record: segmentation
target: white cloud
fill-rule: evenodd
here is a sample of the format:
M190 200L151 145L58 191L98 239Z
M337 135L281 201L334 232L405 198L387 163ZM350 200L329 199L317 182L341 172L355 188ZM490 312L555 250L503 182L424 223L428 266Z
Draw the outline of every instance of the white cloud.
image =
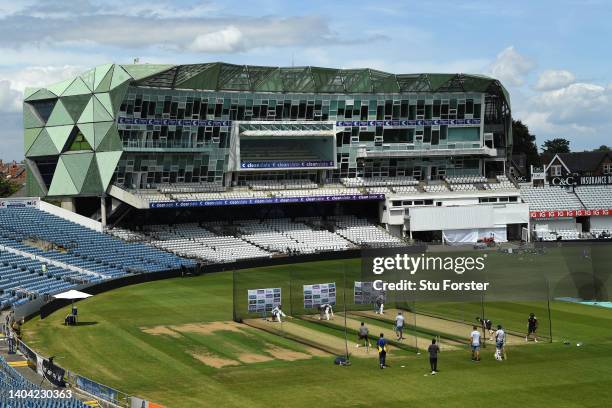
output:
M508 47L498 54L495 60L489 68L488 74L495 78L500 80L503 84L507 85L520 86L524 84L526 75L534 68L535 64L528 58L517 52L513 46Z
M83 71L82 67L72 66L34 66L21 69L5 70L0 70L0 112L20 112L22 107L23 95L23 91L28 87L43 87L77 75Z
M575 83L562 88L541 93L533 98L532 103L535 109L549 111L552 118L561 123L578 123L581 121L600 122L609 120L609 113L612 108L612 92L603 86L586 83Z
M220 30L204 34L198 35L193 41L189 47L190 50L196 52L234 52L238 51L244 47L243 34L236 26L229 26Z
M21 105L22 93L16 90L11 86L11 82L7 80L0 80L0 111L5 112L17 112L21 109Z
M555 90L566 87L569 85L574 83L576 79L574 74L566 70L546 70L541 73L535 86L535 89L541 91L546 91Z

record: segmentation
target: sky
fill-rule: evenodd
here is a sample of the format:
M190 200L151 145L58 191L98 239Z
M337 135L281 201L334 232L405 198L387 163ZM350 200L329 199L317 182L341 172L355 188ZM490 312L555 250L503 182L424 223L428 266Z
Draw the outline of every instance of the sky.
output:
M76 75L94 66L111 62L130 63L137 57L141 63L198 63L220 61L238 64L351 68L373 68L394 73L442 72L486 74L498 79L510 90L513 116L528 125L540 147L545 140L560 137L570 140L572 150L579 151L612 144L612 56L609 43L612 38L612 3L608 0L484 0L322 1L264 0L182 1L150 0L139 2L112 0L19 0L0 0L0 160L23 159L22 102L24 88L45 86Z

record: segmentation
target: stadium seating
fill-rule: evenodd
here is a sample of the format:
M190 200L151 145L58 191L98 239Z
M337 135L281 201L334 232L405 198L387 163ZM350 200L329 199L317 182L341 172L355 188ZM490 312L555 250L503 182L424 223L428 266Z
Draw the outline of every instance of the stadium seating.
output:
M152 245L183 256L196 258L211 262L225 263L243 259L248 259L269 257L270 253L250 243L230 235L219 235L197 224L183 224L179 226L157 225L149 226L149 233L152 238Z
M575 210L584 209L583 205L575 194L559 187L548 187L550 186L541 187L521 186L521 193L523 200L529 204L530 210L535 211L558 210Z
M516 186L509 180L507 176L503 175L499 175L495 178L497 179L497 183L485 183L484 186L486 189L499 190L516 189Z
M330 218L335 222L336 228L336 233L359 246L400 246L405 244L402 240L390 234L383 229L373 224L366 220L352 216L336 216Z
M419 193L418 187L414 186L395 186L391 188L395 193L399 194L410 193Z
M430 185L426 185L422 188L424 188L425 192L432 193L447 192L449 191L448 187L444 184L428 184Z
M587 209L608 209L612 208L612 186L580 186L575 189L575 193Z
M40 390L41 387L31 382L25 378L14 368L7 363L4 358L0 357L0 406L4 408L89 408L84 403L76 399L72 398L10 398L10 391L25 390Z
M351 243L339 236L326 230L314 230L303 223L299 222L293 222L289 219L285 218L275 219L266 221L273 229L286 236L294 240L300 244L299 252L306 253L311 253L321 251L335 251L348 249L351 245Z
M451 184L450 187L452 191L478 191L478 188L473 184L467 184L460 183L462 184Z
M465 184L484 183L488 180L483 176L447 176L443 179L449 184Z
M42 268L43 262L3 249L0 252L0 309L12 305L18 305L41 295L52 295L69 289L77 283L95 282L103 280L102 278L51 265L47 266L47 273L43 275Z
M93 230L35 208L24 207L0 209L0 286L0 308L21 304L38 296L57 293L83 283L93 283L134 273L157 272L195 266L193 261L181 259L172 254L158 250L142 243L130 243ZM42 273L42 263L47 264L47 274Z

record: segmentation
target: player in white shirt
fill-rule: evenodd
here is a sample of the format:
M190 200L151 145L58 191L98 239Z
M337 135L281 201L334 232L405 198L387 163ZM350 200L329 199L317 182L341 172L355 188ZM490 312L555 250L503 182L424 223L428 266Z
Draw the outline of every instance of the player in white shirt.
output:
M473 326L473 330L470 335L470 342L472 354L472 360L475 361L480 361L480 349L481 345L480 341L481 337L481 334L477 327L478 326Z
M395 330L397 337L398 340L402 340L404 339L403 334L405 319L401 312L398 312L398 313L395 319Z
M506 334L501 325L498 325L495 334L496 348L496 352L495 356L497 360L501 361L507 359L506 350L505 351Z
M324 319L329 321L330 319L334 317L332 305L327 303L320 305L320 319L322 320Z
M273 308L271 312L273 321L275 320L280 323L282 323L281 317L282 318L286 317L286 315L282 310L282 305L280 304Z
M377 307L376 314L384 314L384 313L385 293L383 292L382 291L376 299L376 305Z

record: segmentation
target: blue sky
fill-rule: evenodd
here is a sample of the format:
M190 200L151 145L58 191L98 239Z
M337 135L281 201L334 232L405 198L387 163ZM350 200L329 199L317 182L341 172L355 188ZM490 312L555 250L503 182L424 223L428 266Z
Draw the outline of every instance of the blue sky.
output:
M246 64L271 65L309 65L349 68L370 67L396 73L431 72L458 72L487 74L500 79L511 93L514 118L523 120L536 135L538 144L555 137L568 138L574 150L590 149L603 144L612 145L612 59L609 42L612 37L612 4L606 0L470 1L445 0L363 1L180 1L150 0L145 2L65 0L46 1L28 0L0 0L0 159L22 159L21 99L26 86L44 86L74 75L92 66L109 62L128 63L138 56L141 63L191 63L217 61Z

